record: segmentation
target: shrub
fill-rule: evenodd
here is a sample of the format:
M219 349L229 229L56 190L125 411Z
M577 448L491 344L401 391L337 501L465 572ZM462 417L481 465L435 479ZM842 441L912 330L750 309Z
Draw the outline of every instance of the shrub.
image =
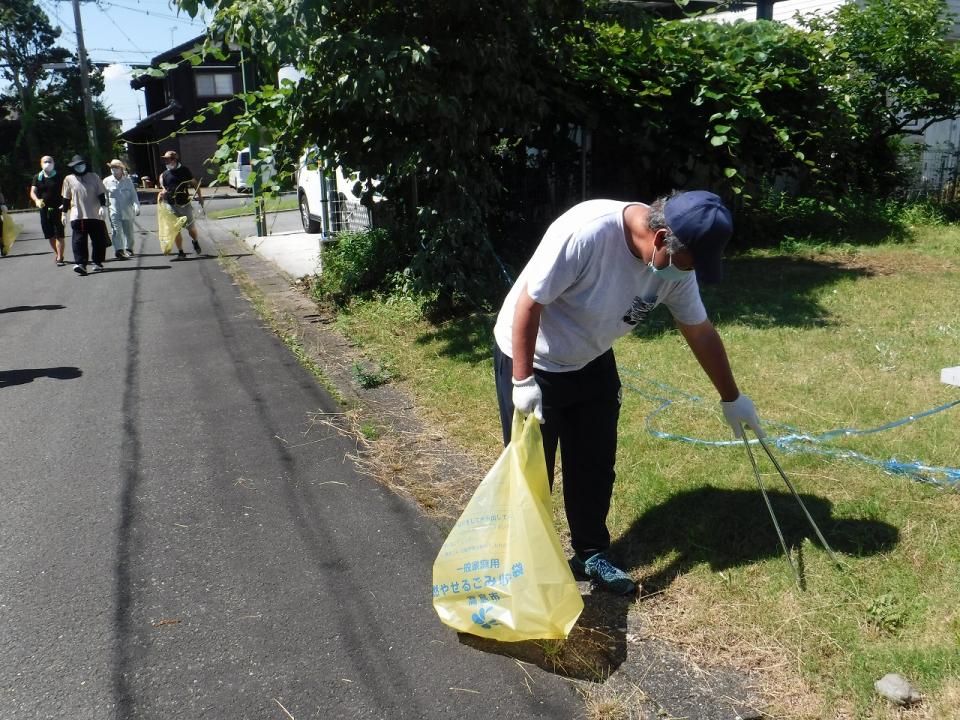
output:
M404 255L392 236L385 228L341 232L335 241L324 245L321 252L322 271L315 284L314 293L317 297L329 299L339 304L354 296L383 288L392 271L402 266Z

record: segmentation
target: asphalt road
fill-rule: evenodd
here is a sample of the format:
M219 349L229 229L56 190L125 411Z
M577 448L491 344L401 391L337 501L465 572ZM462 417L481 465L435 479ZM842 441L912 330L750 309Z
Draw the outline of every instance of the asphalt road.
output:
M140 236L135 260L108 261L105 272L82 277L56 266L33 213L16 217L27 228L0 269L0 719L211 718L565 718L579 715L582 705L564 679L467 647L438 622L430 604L431 564L443 537L414 507L357 472L346 457L353 445L324 425L310 424L311 414L336 409L314 380L260 322L212 255L226 228L243 224L205 222L201 242L212 256L175 261L160 255L155 234ZM154 229L153 207L145 206L140 226ZM282 221L299 225L296 213L286 213Z

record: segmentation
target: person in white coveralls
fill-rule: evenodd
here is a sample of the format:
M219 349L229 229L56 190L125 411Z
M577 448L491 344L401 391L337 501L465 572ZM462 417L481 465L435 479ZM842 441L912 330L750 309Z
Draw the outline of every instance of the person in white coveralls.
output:
M127 173L124 164L118 158L109 162L110 175L103 179L107 200L112 242L116 259L123 259L132 257L134 253L134 217L140 214L140 206L136 188Z

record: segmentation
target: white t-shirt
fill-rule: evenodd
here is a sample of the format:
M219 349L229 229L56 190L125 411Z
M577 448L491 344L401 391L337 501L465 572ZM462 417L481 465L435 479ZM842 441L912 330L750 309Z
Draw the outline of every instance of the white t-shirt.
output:
M71 221L81 219L99 219L99 211L101 207L99 195L106 195L106 190L101 180L95 173L87 172L79 176L74 174L68 175L64 178L62 193L63 198L70 200L71 204L68 220Z
M666 282L655 275L628 247L623 220L624 209L633 203L609 200L591 200L575 206L559 217L548 229L537 249L510 291L499 313L494 331L496 342L503 353L512 357L512 327L517 300L524 286L532 299L543 306L533 360L534 367L543 371L561 372L578 370L608 350L616 339L626 334L660 304L666 305L675 319L682 324L695 325L707 320L694 272L678 282Z

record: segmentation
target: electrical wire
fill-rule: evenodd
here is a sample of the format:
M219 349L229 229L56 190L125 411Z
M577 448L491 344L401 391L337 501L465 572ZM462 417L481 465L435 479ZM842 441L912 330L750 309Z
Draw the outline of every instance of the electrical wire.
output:
M104 16L108 19L110 23L114 25L121 34L125 38L130 42L132 46L136 47L136 43L120 26L101 5L101 2L97 1L96 6ZM138 50L138 52L146 57L150 57L150 55L142 50Z
M896 428L948 410L960 405L960 399L928 410L903 417L874 428L862 429L844 427L818 434L806 433L784 423L764 422L767 426L781 430L782 434L766 439L781 450L790 453L810 453L837 459L857 461L893 474L907 475L919 481L939 486L960 487L960 467L932 466L918 460L906 462L893 458L884 461L853 450L831 445L830 441L838 438L873 434ZM623 383L623 387L660 404L645 417L645 425L649 433L657 438L688 443L701 446L724 447L742 444L742 440L711 440L682 435L658 430L653 425L654 418L676 402L705 403L703 399L658 381L650 380L620 366L621 374L636 378L641 385L652 386L655 390L646 390L629 381Z
M140 13L148 16L166 19L170 19L179 22L191 25L204 25L203 21L199 21L192 18L187 19L179 15L172 15L149 10L145 10L103 0L98 0L97 4L115 8L132 12Z

